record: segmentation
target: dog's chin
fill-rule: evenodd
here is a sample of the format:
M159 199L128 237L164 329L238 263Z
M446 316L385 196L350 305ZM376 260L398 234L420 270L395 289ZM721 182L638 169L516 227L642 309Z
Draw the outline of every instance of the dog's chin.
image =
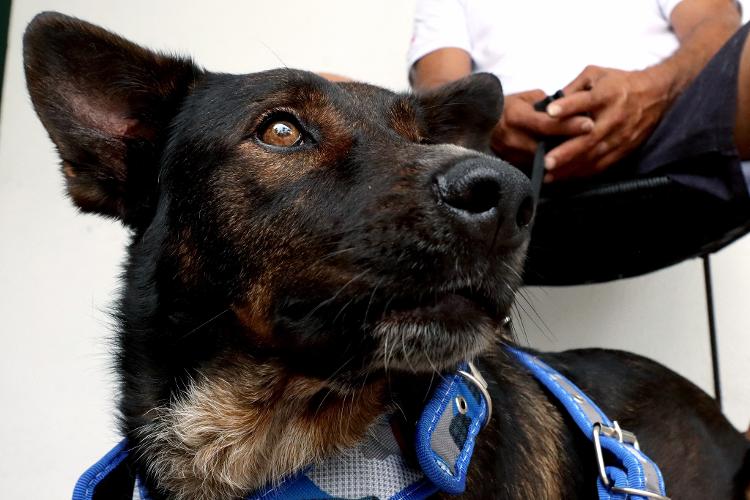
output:
M506 315L493 313L499 308L492 306L493 312L478 302L460 294L449 293L436 299L427 305L419 305L412 307L396 307L388 311L374 326L372 333L380 348L373 363L386 371L395 370L420 373L454 369L460 362L474 359L500 340L502 333L502 318Z

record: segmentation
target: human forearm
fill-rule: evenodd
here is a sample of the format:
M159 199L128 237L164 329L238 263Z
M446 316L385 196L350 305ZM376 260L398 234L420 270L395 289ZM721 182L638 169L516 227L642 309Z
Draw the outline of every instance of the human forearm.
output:
M413 88L418 91L431 89L459 79L471 74L472 65L470 56L466 51L456 48L443 48L432 52L419 59L411 69L409 77Z
M565 142L548 153L545 159L550 178L560 179L565 177L593 175L622 159L645 140L675 100L695 78L713 56L740 25L740 15L733 0L684 0L672 11L671 24L680 42L679 49L660 63L639 71L627 71L590 65L564 88L565 97L552 103L547 109L549 115L562 119L584 114L592 118L595 125L591 132Z
M674 10L671 17L672 26L680 42L679 48L669 57L660 63L643 70L643 75L651 80L655 91L661 92L668 106L691 83L710 59L739 27L741 22L740 12L733 0L684 0Z

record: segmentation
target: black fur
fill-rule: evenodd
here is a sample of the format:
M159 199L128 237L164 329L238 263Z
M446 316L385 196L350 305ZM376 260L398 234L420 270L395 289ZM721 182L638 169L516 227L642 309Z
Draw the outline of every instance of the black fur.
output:
M552 399L499 348L511 335L500 326L514 298L528 237L529 185L523 176L502 161L465 149L439 146L447 142L483 150L502 109L502 92L495 77L478 74L426 95L398 95L366 84L334 84L308 72L285 69L245 75L207 73L187 59L154 54L92 25L53 12L35 17L24 37L26 78L36 110L60 152L71 198L82 209L121 219L133 231L117 314L121 428L137 450L142 430L153 423L153 408L170 404L198 374L213 373L231 356L284 367L286 376L325 381L342 394L374 381L390 379L386 404L400 404L407 434L429 388L432 371L451 368L460 356L482 355L479 362L490 382L497 413L480 437L466 498L543 498L551 491L563 498L594 498L595 475L592 448ZM646 451L660 463L673 498L741 498L748 478L738 472L749 445L728 423L711 399L687 381L655 363L624 353L591 350L543 355L639 437ZM274 120L286 120L301 129L302 143L286 149L261 143L261 132ZM145 472L151 456L143 452L138 462L157 496L173 495L158 474ZM550 467L547 457L528 452L539 448L561 452ZM404 346L389 354L383 340L400 336Z

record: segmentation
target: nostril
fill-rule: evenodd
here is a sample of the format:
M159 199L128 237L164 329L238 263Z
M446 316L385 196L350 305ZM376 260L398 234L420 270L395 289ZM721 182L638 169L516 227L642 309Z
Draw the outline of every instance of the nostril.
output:
M519 206L516 218L516 222L518 227L522 229L528 227L532 220L534 215L534 199L530 196L526 196L522 201Z
M459 210L473 214L479 214L487 212L497 207L500 201L501 189L497 180L495 178L466 176L446 188L443 199L449 205Z

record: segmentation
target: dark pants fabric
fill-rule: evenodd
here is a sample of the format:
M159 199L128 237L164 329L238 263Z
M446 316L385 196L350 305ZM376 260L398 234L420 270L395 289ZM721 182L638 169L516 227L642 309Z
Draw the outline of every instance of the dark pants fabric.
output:
M711 60L691 84L676 100L647 141L621 164L614 168L617 178L665 175L682 184L707 192L724 200L748 198L748 186L735 145L734 134L736 115L739 65L745 40L750 30L750 23L746 23Z

